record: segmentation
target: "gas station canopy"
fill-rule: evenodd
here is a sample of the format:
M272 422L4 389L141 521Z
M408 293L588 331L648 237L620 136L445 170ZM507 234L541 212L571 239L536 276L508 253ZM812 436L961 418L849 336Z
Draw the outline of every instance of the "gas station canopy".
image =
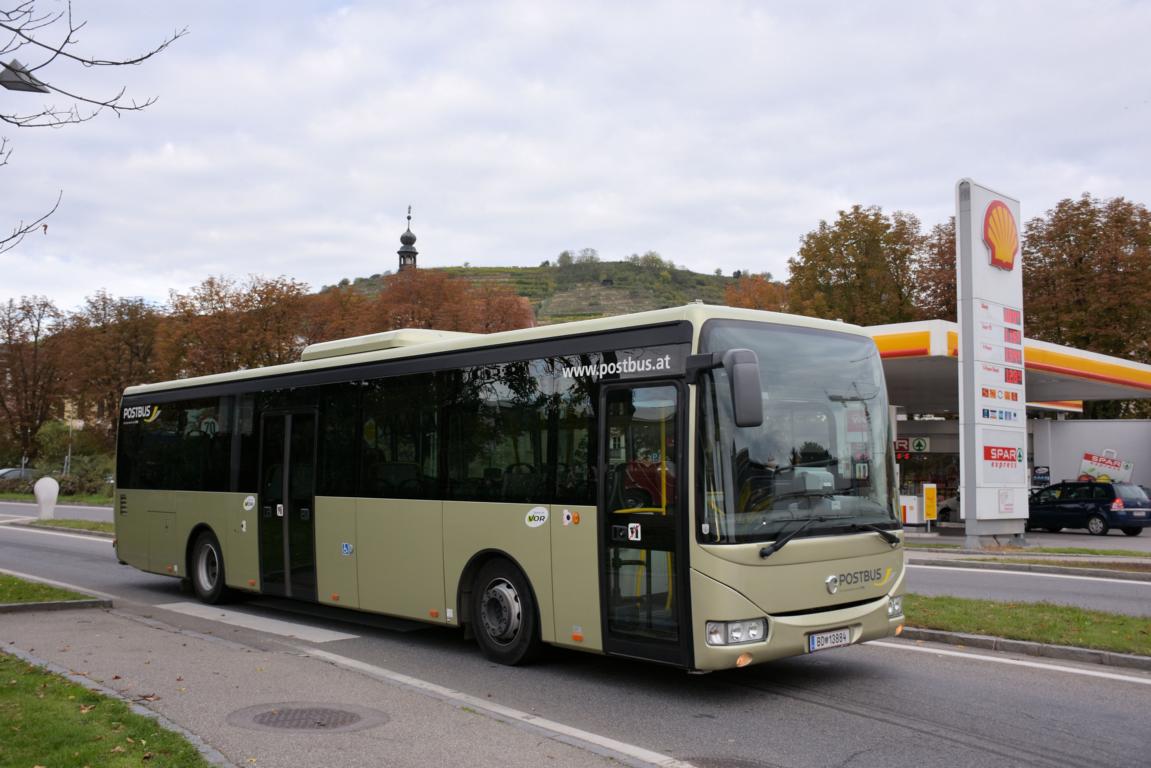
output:
M866 329L876 342L882 358L890 402L912 413L942 413L958 411L958 323L940 320L872 326ZM1082 411L1081 401L1151 398L1151 366L1110 356L1026 338L1024 343L1025 391L1028 408L1073 411Z

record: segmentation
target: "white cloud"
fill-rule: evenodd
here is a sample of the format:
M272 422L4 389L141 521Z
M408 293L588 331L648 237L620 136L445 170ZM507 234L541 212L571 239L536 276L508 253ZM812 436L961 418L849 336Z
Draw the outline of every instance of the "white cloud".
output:
M70 307L99 287L160 300L212 274L286 274L317 286L393 268L406 206L413 203L422 264L537 264L566 248L596 247L606 259L651 249L699 271L767 270L782 277L802 235L853 202L912 211L929 227L952 214L954 181L966 175L1020 197L1027 217L1086 191L1151 203L1147 133L1151 94L1144 77L1151 59L1143 39L1151 7L1120 2L935 5L911 2L774 5L734 1L710 3L409 2L386 4L170 2L140 14L138 2L77 3L92 21L84 36L86 51L136 53L184 24L192 33L143 67L77 75L161 99L146 112L51 132L7 131L17 152L0 174L0 208L10 219L37 214L63 189L66 197L48 232L0 258L0 297L45 292Z

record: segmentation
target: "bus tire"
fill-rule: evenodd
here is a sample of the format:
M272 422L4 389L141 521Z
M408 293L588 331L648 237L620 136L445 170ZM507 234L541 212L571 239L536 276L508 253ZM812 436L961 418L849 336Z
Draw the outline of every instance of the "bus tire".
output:
M225 584L225 576L224 561L220 545L214 533L206 530L200 533L196 539L192 551L190 574L193 590L198 599L207 604L218 604L228 601L229 591Z
M498 663L513 666L529 662L537 656L541 647L538 616L531 590L526 579L518 568L505 559L495 559L483 564L476 578L472 592L472 622L477 643L486 658Z

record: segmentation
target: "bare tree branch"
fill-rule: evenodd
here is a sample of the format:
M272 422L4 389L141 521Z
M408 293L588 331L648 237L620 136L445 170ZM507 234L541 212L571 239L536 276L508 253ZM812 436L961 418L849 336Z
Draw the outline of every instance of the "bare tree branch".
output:
M71 1L59 10L39 12L36 0L24 0L6 8L0 8L0 58L0 75L5 75L5 86L17 89L13 99L5 99L4 110L0 112L0 121L20 128L53 128L87 122L106 110L119 116L124 112L142 111L156 102L154 95L142 101L126 97L125 87L108 97L86 95L77 89L55 84L57 78L50 78L45 74L51 66L69 62L87 67L133 66L141 64L168 48L174 42L188 33L186 28L175 31L155 47L139 55L120 59L110 59L76 53L74 48L79 42L77 34L88 22L73 19ZM31 222L19 221L9 236L0 236L0 253L14 248L33 230L42 227L47 230L45 222L60 206L62 191L51 209ZM19 91L45 90L71 101L65 105L47 104L31 111L20 111L7 103L21 100ZM0 166L6 166L11 152L6 138L0 136ZM25 65L7 57L20 50L37 59Z
M52 104L31 113L0 112L0 121L19 127L53 127L86 122L107 108L118 115L123 112L143 110L155 102L155 96L142 101L126 100L124 88L110 97L94 97L81 94L72 89L55 84L43 75L45 68L62 58L89 67L138 65L158 54L188 32L186 28L174 32L155 47L139 55L121 59L108 59L75 54L69 49L79 43L76 35L87 23L74 21L70 2L66 9L54 14L36 15L35 3L30 0L10 10L0 10L0 29L9 33L9 40L0 50L0 55L6 55L26 46L44 56L40 61L23 66L26 73L37 73L36 78L45 88L80 103L92 106L91 110L81 110L75 103L63 109ZM37 35L57 32L58 27L60 35L55 42L46 42ZM0 68L9 66L0 61Z
M26 235L39 228L43 227L43 231L47 234L47 226L46 221L58 208L62 199L62 191L61 191L51 209L33 221L26 224L22 219L14 226L10 235L0 238L0 254L12 249L22 241Z

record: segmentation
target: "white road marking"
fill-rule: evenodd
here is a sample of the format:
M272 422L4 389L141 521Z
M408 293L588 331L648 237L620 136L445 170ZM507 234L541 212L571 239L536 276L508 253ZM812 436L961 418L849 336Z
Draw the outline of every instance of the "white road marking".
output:
M489 713L502 719L523 723L570 739L574 739L660 768L695 768L692 764L634 745L533 715L430 682L350 658L313 648L298 648L303 652L311 656L325 660L342 667L362 672L376 678L414 688L420 691L457 704Z
M868 641L864 646L873 646L962 658L977 661L1038 669L1076 675L1128 682L1145 685L1151 685L1151 677L1144 677L1065 666L1050 663L1038 662L992 656L971 652L958 651L886 641Z
M1151 586L1151 582L1134 580L1115 579L1103 577L1045 573L1041 572L1006 570L976 568L909 564L905 568L914 569L945 570L953 573L958 572L965 572L979 574L992 574L1016 576L1030 576L1061 579L1082 580L1097 583L1108 583L1130 585L1137 585L1145 587Z
M91 542L95 542L103 544L111 548L113 540L103 536L78 534L51 530L24 525L12 525L4 529L8 531L16 531L37 534L70 538Z
M357 638L358 635L343 633L302 624L264 617L231 609L225 609L199 603L180 602L168 604L161 604L154 607L186 615L210 620L254 630L317 643L322 643Z
M49 579L31 574L0 568L0 573L51 586L97 596L108 600L121 599L111 594L102 592L86 587Z

